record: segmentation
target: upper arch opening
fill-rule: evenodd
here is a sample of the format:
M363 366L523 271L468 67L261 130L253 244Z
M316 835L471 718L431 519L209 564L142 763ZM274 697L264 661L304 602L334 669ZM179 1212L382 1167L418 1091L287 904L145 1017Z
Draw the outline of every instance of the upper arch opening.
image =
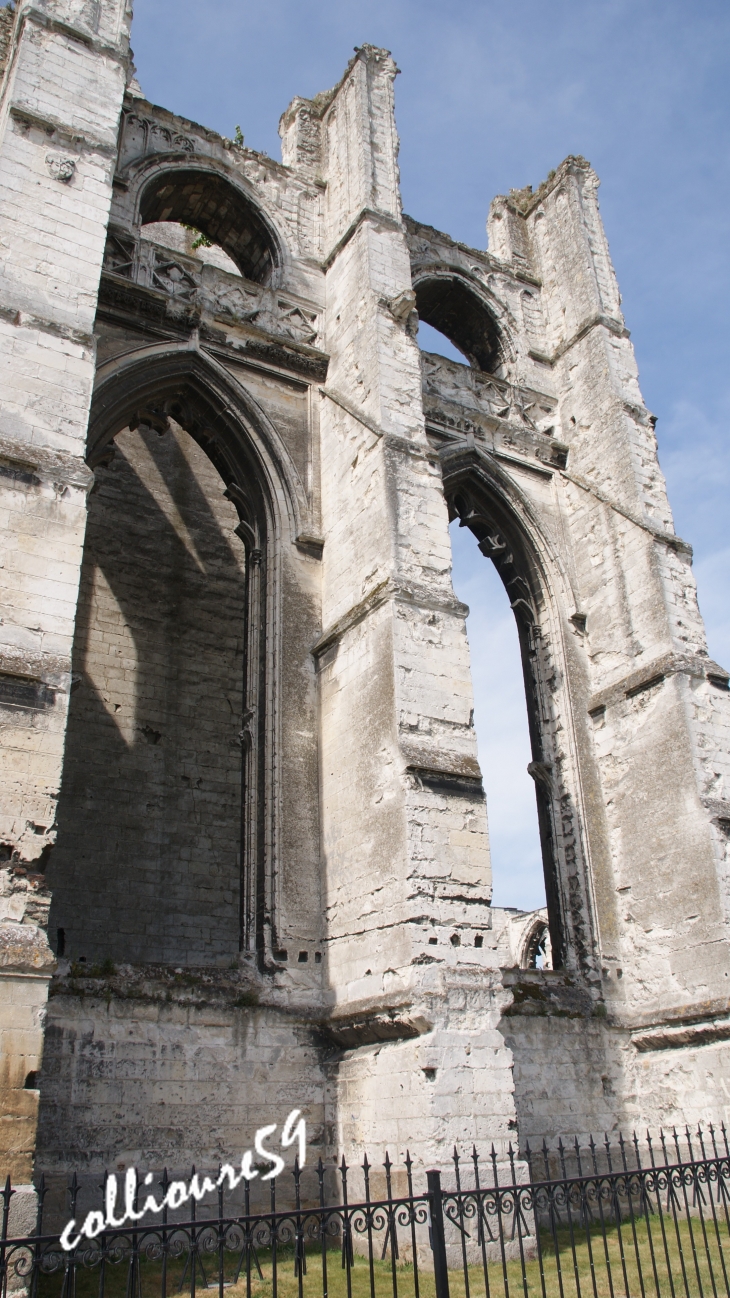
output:
M175 222L192 226L224 250L246 278L258 283L266 283L278 259L276 245L269 228L253 204L224 176L190 168L183 170L168 170L153 177L144 188L140 201L140 223Z
M472 366L486 373L495 373L501 364L502 354L500 335L495 320L482 300L459 275L436 275L422 279L414 285L419 318L447 337L466 358Z

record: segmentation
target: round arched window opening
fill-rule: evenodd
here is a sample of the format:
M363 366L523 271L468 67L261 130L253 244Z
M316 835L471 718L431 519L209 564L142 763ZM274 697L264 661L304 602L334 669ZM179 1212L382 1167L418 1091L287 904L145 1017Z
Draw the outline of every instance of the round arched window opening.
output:
M140 197L139 216L141 225L159 222L176 222L193 227L214 244L219 245L235 264L245 278L258 283L267 282L278 260L277 247L273 236L259 211L226 177L192 169L170 170L157 175L148 182Z
M419 318L450 340L474 368L486 373L497 373L503 359L500 334L494 317L476 292L458 275L439 274L415 282L416 304Z

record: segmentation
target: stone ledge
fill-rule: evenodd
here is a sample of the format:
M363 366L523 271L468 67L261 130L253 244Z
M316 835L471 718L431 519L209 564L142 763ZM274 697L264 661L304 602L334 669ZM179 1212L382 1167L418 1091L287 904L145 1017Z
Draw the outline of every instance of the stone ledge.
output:
M609 1022L613 1026L627 1030L634 1034L640 1033L649 1035L652 1031L662 1032L676 1028L684 1028L708 1023L717 1020L723 1021L730 1020L730 996L688 1004L667 1007L663 1010L656 1010L652 1013L640 1014L610 1012Z
M700 679L706 679L727 691L730 678L725 670L712 660L695 655L686 655L670 652L656 658L590 697L587 709L590 715L598 714L609 706L630 698L664 681L667 676L684 674Z
M344 636L348 631L390 600L415 607L463 617L468 615L468 607L455 598L437 594L418 585L395 580L391 576L373 587L358 604L352 607L320 635L310 651L317 659Z
M50 978L56 966L56 960L48 944L45 931L33 925L8 921L0 923L0 975L20 974Z
M42 332L65 340L83 349L95 347L95 339L93 335L77 328L47 318L36 316L15 305L6 303L0 306L0 319L16 328Z
M50 31L64 36L68 39L84 46L117 62L127 63L126 52L121 45L113 45L101 40L90 31L56 17L34 6L30 6L23 13L23 22L29 21Z
M401 753L406 762L406 770L423 784L437 791L457 793L470 797L484 798L482 774L477 758L468 754L445 751L441 748L432 749L426 746L401 741L400 746Z
M50 115L39 115L32 107L21 102L9 105L9 114L12 120L22 131L31 128L42 131L50 139L56 137L66 141L77 150L84 148L89 152L112 158L116 156L116 145L88 135Z
M82 457L61 451L51 450L29 443L20 443L0 435L0 476L12 483L13 490L21 486L25 488L37 487L44 484L71 486L87 492L92 488L94 480L92 472Z
M537 970L503 969L502 973L505 990L510 991L513 997L512 1003L504 1012L505 1017L521 1017L597 1018L605 1019L605 1007L602 1001L595 999L589 987L580 979L563 970Z
M362 224L367 220L371 220L377 224L383 224L389 229L404 234L404 227L392 214L365 206L354 218L321 263L321 268L324 272L328 271L340 253L352 239Z
M422 1015L411 1015L403 1010L393 1009L384 1012L343 1015L321 1021L317 1026L320 1033L338 1047L348 1050L382 1042L413 1039L423 1035L431 1030L433 1025Z
M654 1050L662 1050L686 1047L696 1047L730 1039L730 1017L723 1019L714 1019L710 1022L690 1023L683 1025L661 1027L642 1032L632 1034L631 1041L635 1048L642 1053Z
M261 1005L258 985L255 980L238 970L192 967L114 965L110 962L91 964L86 968L80 964L64 962L52 983L49 993L51 997L95 998L152 1004L173 1004L193 1008L255 1008Z

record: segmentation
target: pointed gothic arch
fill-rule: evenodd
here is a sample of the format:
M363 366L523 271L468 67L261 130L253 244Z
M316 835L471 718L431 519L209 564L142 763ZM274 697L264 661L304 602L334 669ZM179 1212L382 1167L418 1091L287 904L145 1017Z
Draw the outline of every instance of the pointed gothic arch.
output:
M278 664L273 648L279 641L278 574L281 546L293 540L305 501L296 472L273 427L245 389L209 356L194 347L173 344L143 349L100 368L91 414L87 458L92 469L111 464L116 436L128 429L147 436L186 433L204 453L220 480L220 494L237 513L236 537L243 553L240 596L230 614L242 622L230 630L243 644L240 714L231 719L240 749L240 817L240 878L238 882L238 949L264 967L277 942L275 881L276 731ZM221 625L225 627L226 611L221 611ZM146 742L158 743L153 733Z
M569 669L565 644L566 628L574 612L570 584L557 556L526 497L493 457L474 447L460 447L441 452L444 487L450 518L473 531L482 555L492 560L505 587L518 626L532 756L528 769L535 785L553 966L591 970L596 962L594 907L587 851L581 777L571 695L567 685Z
M308 510L305 490L295 466L275 428L251 393L220 363L193 340L180 343L168 342L147 346L117 357L98 368L89 422L86 456L91 468L109 441L141 410L161 418L187 419L186 428L216 465L227 486L249 475L250 481L259 483L273 519L293 537L302 529Z

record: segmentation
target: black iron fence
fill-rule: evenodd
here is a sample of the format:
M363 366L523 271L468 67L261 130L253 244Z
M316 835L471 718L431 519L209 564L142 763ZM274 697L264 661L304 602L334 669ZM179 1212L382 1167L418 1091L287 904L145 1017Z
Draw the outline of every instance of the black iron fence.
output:
M200 1175L182 1221L166 1172L152 1187L162 1210L119 1225L109 1223L109 1198L114 1223L129 1209L140 1213L152 1180L149 1175L116 1198L105 1176L102 1200L86 1212L75 1175L68 1189L68 1215L77 1223L65 1236L44 1227L46 1185L37 1186L35 1230L12 1237L14 1190L8 1179L3 1192L0 1240L0 1298L26 1293L29 1298L164 1298L216 1288L226 1298L533 1298L707 1298L730 1294L730 1156L725 1127L704 1130L578 1143L516 1153L510 1145L505 1158L454 1155L449 1170L418 1173L408 1154L401 1168L391 1163L327 1166L289 1171L265 1185L267 1202L252 1204L250 1181L241 1182L242 1197L231 1212L231 1176L210 1173L207 1189Z

